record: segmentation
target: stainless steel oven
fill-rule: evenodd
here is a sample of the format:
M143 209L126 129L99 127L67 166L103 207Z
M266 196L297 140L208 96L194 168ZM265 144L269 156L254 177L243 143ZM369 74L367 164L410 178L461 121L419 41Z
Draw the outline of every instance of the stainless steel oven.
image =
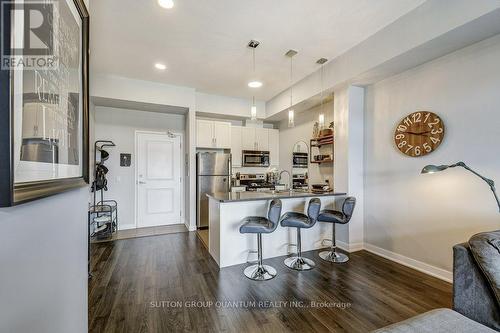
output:
M270 155L269 151L252 151L244 150L242 153L242 158L243 166L246 167L268 167L270 164Z

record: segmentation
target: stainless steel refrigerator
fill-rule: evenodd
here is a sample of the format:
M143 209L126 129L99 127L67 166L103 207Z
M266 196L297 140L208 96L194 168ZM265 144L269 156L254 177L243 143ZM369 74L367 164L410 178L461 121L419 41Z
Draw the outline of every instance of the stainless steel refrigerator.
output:
M221 192L226 193L230 191L231 159L231 154L209 152L197 153L197 227L208 227L208 221L209 217L207 193Z

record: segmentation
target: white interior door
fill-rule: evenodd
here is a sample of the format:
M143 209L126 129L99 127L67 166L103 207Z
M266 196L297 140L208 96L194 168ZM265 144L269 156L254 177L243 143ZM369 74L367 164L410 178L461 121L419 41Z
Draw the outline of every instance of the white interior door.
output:
M143 133L137 133L137 154L136 152L137 160L137 227L147 227L182 223L181 218L181 198L182 194L181 189L182 178L181 173L181 142L178 136L172 138L165 134Z

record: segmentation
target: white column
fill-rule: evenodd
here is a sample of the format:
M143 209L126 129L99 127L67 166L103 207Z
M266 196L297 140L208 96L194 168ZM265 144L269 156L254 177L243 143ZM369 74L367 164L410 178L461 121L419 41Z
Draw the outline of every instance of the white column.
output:
M349 224L337 226L337 236L339 246L351 251L359 250L363 247L364 233L363 183L364 161L364 88L354 86L353 85L334 91L334 121L335 143L334 162L334 187L336 192L347 192L349 196L354 196L357 200L356 207L352 218Z

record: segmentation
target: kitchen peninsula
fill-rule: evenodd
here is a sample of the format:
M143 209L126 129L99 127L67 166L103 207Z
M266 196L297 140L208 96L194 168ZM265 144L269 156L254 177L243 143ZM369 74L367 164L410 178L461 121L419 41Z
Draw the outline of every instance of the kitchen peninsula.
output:
M289 211L304 212L310 199L316 197L321 199L322 209L335 207L335 202L339 196L343 197L347 193L337 193L333 192L323 193L315 193L308 191L282 191L274 192L263 192L219 193L208 194L209 200L209 252L214 259L221 268L233 265L246 263L247 261L256 259L256 255L252 255L252 251L257 251L257 239L251 235L239 233L239 229L242 219L248 216L267 216L268 203L273 199L280 199L282 203L282 214ZM263 235L263 259L286 255L296 250L290 246L296 242L296 231L292 228L284 228L279 225L273 233ZM302 252L323 248L322 240L331 238L332 224L328 223L316 223L311 229L302 229Z

